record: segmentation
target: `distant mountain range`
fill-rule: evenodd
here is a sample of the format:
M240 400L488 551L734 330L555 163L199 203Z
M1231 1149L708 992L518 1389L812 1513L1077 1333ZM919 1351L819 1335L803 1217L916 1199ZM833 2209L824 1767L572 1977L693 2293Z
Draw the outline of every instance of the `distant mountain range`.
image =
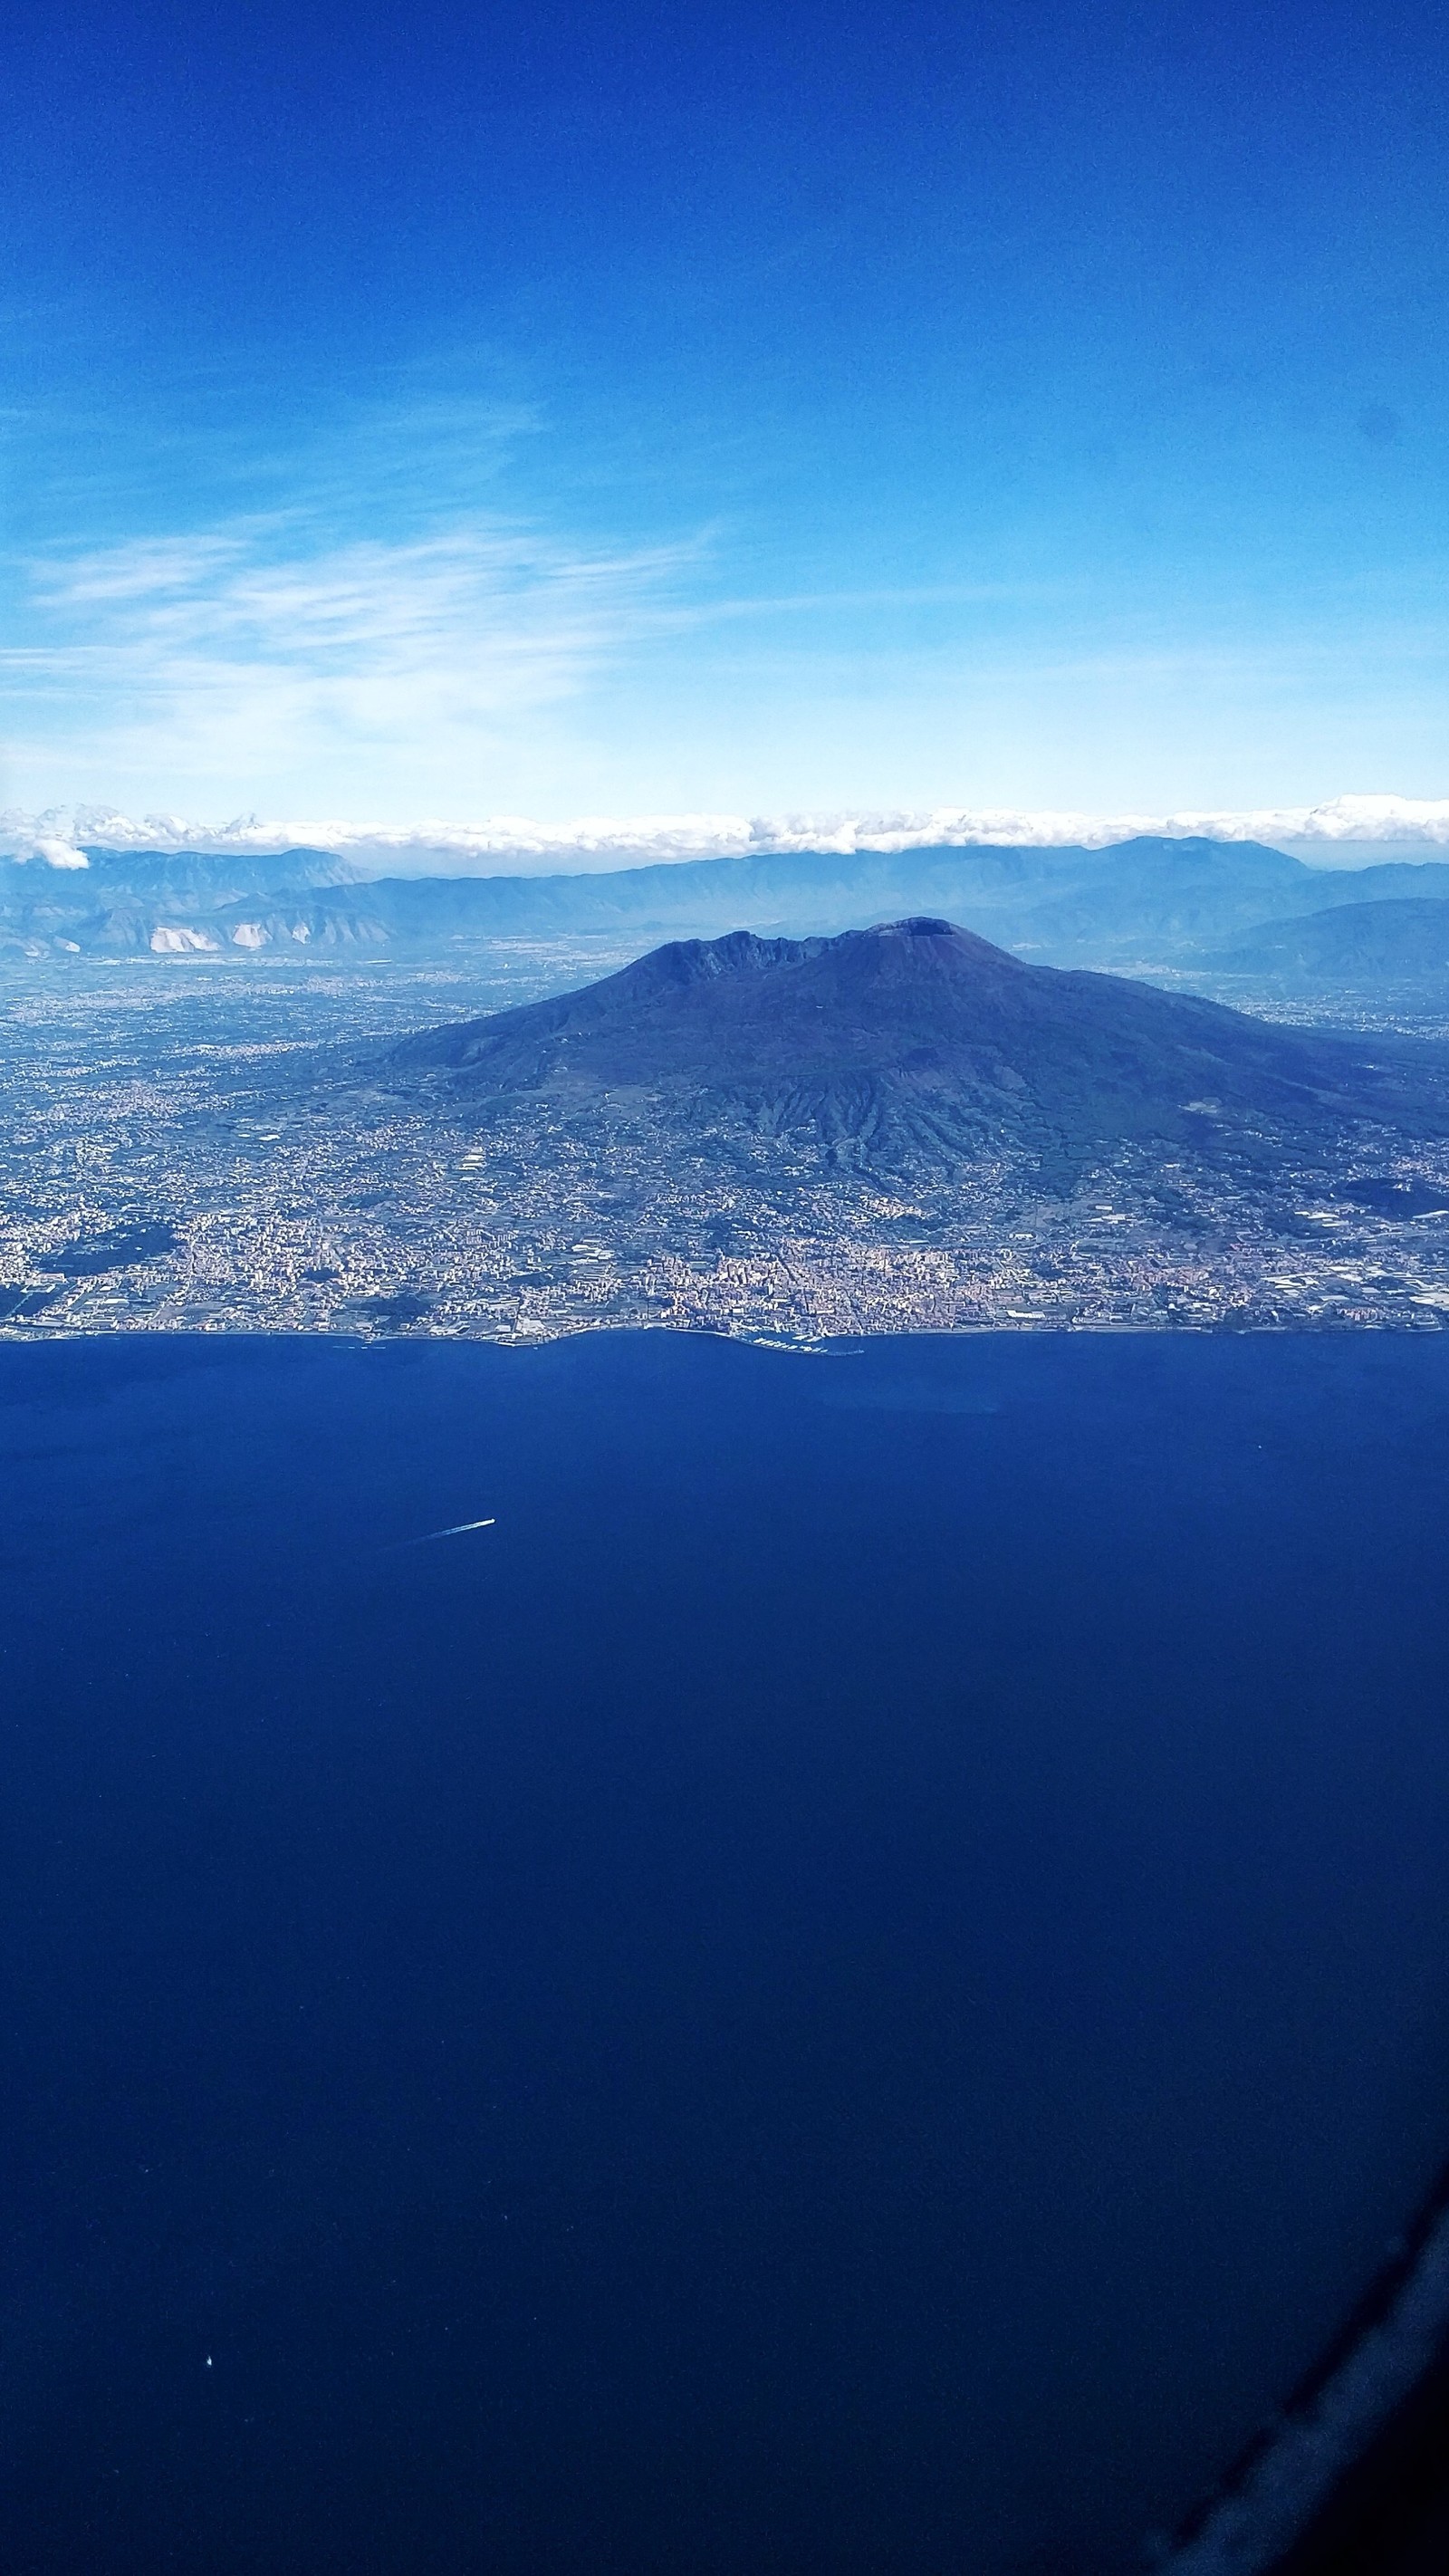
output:
M1322 870L1259 843L1140 837L1105 849L968 845L881 852L775 852L567 876L364 879L353 865L325 851L186 853L96 851L84 871L0 863L0 949L35 956L200 955L290 958L312 951L415 962L460 956L488 942L585 939L630 946L669 936L709 937L740 928L771 936L828 935L907 912L949 916L1036 962L1146 970L1246 958L1263 926L1351 906L1409 903L1420 911L1449 897L1449 865L1379 864L1359 870Z
M434 1085L452 1108L528 1112L545 1125L598 1111L615 1095L637 1108L646 1097L669 1122L736 1121L757 1132L808 1131L835 1157L917 1167L1005 1152L1034 1160L1047 1174L1074 1170L1128 1142L1193 1154L1247 1136L1303 1145L1364 1117L1415 1134L1449 1134L1449 1060L1433 1050L1292 1030L1123 978L1033 966L940 917L917 917L832 937L764 939L750 933L668 944L608 978L560 998L424 1032L389 1052L383 1071L394 1083Z
M1333 988L1349 990L1423 986L1441 992L1449 988L1449 908L1441 899L1355 902L1259 929L1250 939L1221 951L1217 961L1225 971L1288 988L1317 991Z
M232 925L242 915L263 914L282 925L321 888L339 889L363 882L359 869L330 853L297 849L278 853L228 852L219 855L152 851L93 851L85 868L58 870L39 861L0 863L0 954L115 956L246 950L249 943L232 939Z

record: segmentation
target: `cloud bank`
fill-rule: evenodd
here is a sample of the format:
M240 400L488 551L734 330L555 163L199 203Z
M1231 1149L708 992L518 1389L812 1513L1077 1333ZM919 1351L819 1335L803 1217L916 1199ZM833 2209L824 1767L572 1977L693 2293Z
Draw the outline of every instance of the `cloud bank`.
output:
M163 813L132 818L107 806L56 807L39 814L0 813L0 855L64 868L85 866L85 852L270 853L298 847L327 850L372 874L535 874L603 871L636 864L809 850L839 853L978 844L1103 847L1138 834L1289 844L1321 863L1348 862L1366 845L1449 851L1449 801L1347 794L1316 806L1209 812L1094 814L1081 812L946 808L862 814L794 814L772 818L711 814L587 817L555 824L502 815L471 824L425 820L403 827L314 818L265 820L250 816L213 825Z

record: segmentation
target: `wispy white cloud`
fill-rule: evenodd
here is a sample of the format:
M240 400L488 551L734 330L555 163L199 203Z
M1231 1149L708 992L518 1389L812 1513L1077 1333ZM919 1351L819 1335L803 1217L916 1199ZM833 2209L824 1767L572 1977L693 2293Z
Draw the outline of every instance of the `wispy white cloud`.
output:
M1442 632L1433 619L1389 631L1335 611L1303 631L1270 633L1237 602L1181 609L1155 593L1109 618L1096 584L1038 551L1028 566L944 556L919 583L871 582L864 562L802 556L788 570L747 526L637 545L567 535L549 515L573 486L563 481L528 513L497 508L504 459L533 441L535 501L554 452L527 406L433 399L422 385L390 408L245 484L249 504L177 535L132 507L128 542L43 549L8 570L8 620L0 667L9 707L10 796L47 810L53 799L116 799L151 846L215 846L232 832L322 843L384 866L575 866L757 847L905 845L912 840L1094 840L1158 825L1332 840L1339 828L1258 798L1301 796L1344 773L1434 787L1442 776ZM186 815L258 807L278 822L214 827L152 816L161 803ZM1426 838L1384 809L1372 837ZM64 823L30 835L74 847Z
M688 544L627 549L570 544L529 527L473 518L399 542L357 541L317 547L306 524L280 516L249 519L187 537L142 540L39 560L28 567L29 634L0 653L11 702L38 751L87 735L87 766L117 775L207 779L384 767L389 757L447 768L465 742L476 770L480 742L570 698L670 613L671 588L700 550Z
M140 539L92 552L33 562L28 568L32 594L38 605L53 612L146 610L161 602L196 596L229 571L246 552L247 538L240 531L163 539Z

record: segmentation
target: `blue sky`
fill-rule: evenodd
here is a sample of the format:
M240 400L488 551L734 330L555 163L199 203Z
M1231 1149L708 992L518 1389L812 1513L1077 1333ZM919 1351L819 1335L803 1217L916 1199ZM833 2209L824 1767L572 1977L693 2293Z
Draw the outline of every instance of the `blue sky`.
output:
M3 626L9 745L0 801L378 818L980 804L1117 809L1308 803L1349 789L1449 795L1449 40L1442 8L925 6L571 7L68 6L36 3L5 36Z

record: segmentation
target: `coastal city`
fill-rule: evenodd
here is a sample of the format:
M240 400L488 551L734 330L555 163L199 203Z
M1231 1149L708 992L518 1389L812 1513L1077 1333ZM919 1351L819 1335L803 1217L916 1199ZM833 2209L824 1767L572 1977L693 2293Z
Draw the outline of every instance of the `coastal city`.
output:
M0 2576L1449 2576L1449 368L1444 9L954 5L38 0L6 13L0 1015L0 1651L4 1687Z
M79 971L18 985L6 1003L0 1329L14 1338L121 1331L467 1336L521 1343L592 1329L667 1326L792 1344L858 1334L997 1328L1440 1328L1449 1318L1449 1149L1360 1128L1329 1158L1285 1172L1222 1152L1176 1160L1122 1146L1066 1188L1044 1189L1027 1158L988 1157L954 1173L835 1168L807 1134L669 1121L626 1095L585 1117L526 1103L480 1115L464 1101L410 1096L388 1078L387 1047L407 1031L567 982L569 961L534 952L500 958L496 984L481 995L476 975L322 972L264 980L188 968Z

